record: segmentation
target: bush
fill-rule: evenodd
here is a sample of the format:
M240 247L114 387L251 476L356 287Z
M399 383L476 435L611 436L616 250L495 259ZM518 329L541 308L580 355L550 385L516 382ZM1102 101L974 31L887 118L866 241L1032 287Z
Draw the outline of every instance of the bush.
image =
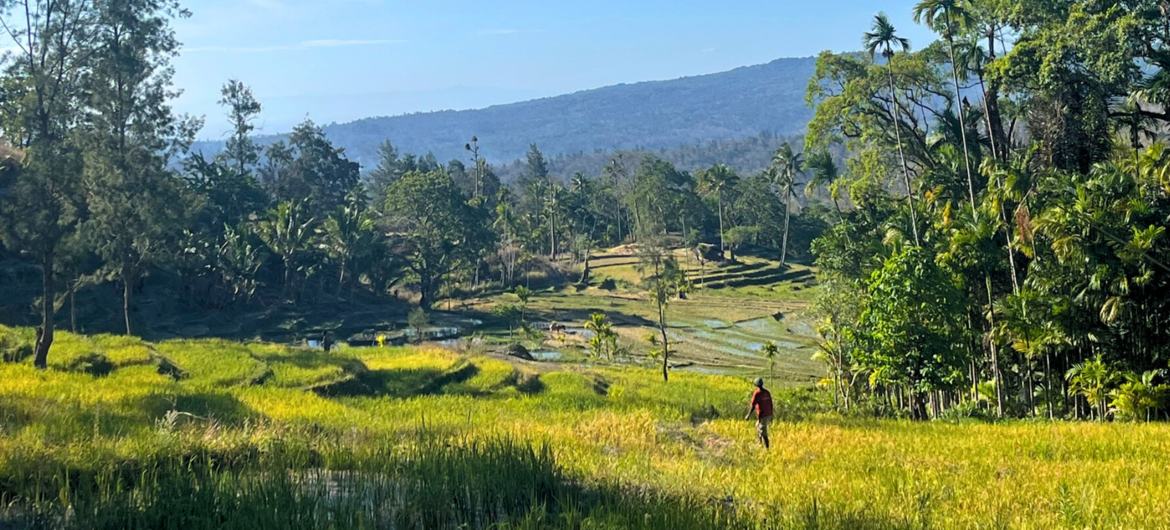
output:
M71 361L66 368L69 371L86 373L98 377L102 377L110 374L115 368L114 364L105 356L101 354L92 352L80 356Z
M33 346L30 344L16 337L9 335L0 335L0 355L2 355L3 361L12 363L19 362L33 355Z

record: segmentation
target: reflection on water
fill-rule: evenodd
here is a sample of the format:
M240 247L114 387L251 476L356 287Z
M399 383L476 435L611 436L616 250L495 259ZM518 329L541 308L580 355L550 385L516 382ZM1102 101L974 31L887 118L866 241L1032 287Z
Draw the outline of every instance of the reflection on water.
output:
M562 359L563 355L561 352L553 350L543 350L539 351L533 351L529 353L534 360L543 361L554 361Z

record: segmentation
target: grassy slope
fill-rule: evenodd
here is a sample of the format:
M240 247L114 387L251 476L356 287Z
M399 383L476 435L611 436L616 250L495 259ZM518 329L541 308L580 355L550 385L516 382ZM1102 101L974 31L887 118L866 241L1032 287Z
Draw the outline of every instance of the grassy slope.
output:
M0 494L5 500L0 520L31 510L25 499L40 489L43 509L62 504L59 477L185 455L214 455L221 462L252 462L308 470L368 470L337 481L392 485L393 493L373 487L367 495L413 498L400 478L387 481L383 447L412 446L427 438L474 455L494 439L548 445L564 477L530 491L559 491L539 504L541 526L572 526L583 519L596 527L642 525L675 528L716 526L713 513L732 513L750 526L901 527L1157 527L1170 518L1170 490L1164 478L1164 457L1170 449L1170 426L1072 423L931 424L843 419L814 412L818 395L796 390L779 393L781 420L773 425L773 451L761 451L741 413L748 386L741 378L678 372L667 385L650 369L515 363L492 357L464 356L434 348L345 349L333 356L267 344L191 341L151 344L120 337L81 337L65 334L50 370L38 373L27 362L0 365ZM271 467L202 487L208 506L168 506L163 517L203 517L241 494L289 510L327 510L339 484L306 495L302 481L273 480ZM107 354L117 367L105 378L67 370L65 359L85 353ZM469 509L462 495L416 495L439 504L400 513L418 519L424 513L461 513ZM454 480L460 471L449 463L425 473L429 484ZM109 513L85 504L87 490L76 484L68 495L80 513ZM186 375L179 381L157 372L160 357L175 363ZM137 501L115 514L115 522L150 511ZM346 514L379 512L377 502L345 506ZM487 458L476 466L515 468L516 462ZM500 514L489 510L466 521L473 528ZM321 526L317 523L279 521L282 528ZM596 493L575 497L563 492L580 486ZM270 477L261 484L242 481L249 476ZM525 493L515 503L534 510ZM488 491L522 486L481 485Z

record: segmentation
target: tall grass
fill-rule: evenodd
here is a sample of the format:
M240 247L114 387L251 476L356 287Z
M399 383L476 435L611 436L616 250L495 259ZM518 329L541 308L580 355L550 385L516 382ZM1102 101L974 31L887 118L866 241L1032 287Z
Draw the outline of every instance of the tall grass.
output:
M1142 528L1162 526L1170 517L1170 482L1165 480L1165 455L1170 453L1170 426L1162 424L1010 423L916 423L845 418L822 413L825 396L807 389L776 390L778 421L772 425L772 450L759 448L751 422L743 421L750 384L737 378L678 373L664 384L651 369L566 366L553 370L428 348L345 349L330 355L273 345L183 340L153 345L119 337L63 336L71 351L102 355L115 366L103 377L56 361L45 371L33 370L29 360L0 364L0 527L83 528L902 528ZM178 380L159 368L169 362L183 369ZM27 330L0 329L22 341ZM267 377L250 377L257 368L271 372Z

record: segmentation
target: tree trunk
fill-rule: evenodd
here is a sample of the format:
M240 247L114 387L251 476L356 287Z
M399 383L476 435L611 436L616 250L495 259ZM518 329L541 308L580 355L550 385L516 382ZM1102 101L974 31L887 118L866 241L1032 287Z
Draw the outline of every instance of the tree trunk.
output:
M55 283L53 268L54 262L54 256L52 252L46 252L42 260L42 306L41 323L34 350L34 366L40 369L47 369L47 357L54 338L54 313Z
M916 246L920 246L920 241L918 233L916 214L914 203L914 193L911 184L910 174L901 138L900 127L899 108L891 61L887 60L887 69L892 102L891 116L892 118L900 161L903 170L904 182L906 188L911 220L912 235Z
M721 193L718 199L718 209L720 237L720 251L721 259L726 251L724 233L723 208Z
M951 63L955 94L955 105L960 127L960 135L962 143L971 210L976 213L975 194L974 187L965 121L958 67L955 57L955 49L953 36L950 9L945 12L947 28L947 38ZM978 214L974 213L974 220L978 222Z
M785 203L785 214L782 241L782 246L780 260L780 265L782 268L786 265L790 215L791 205L791 197L792 195L790 186L786 186L785 191L786 196Z
M70 329L72 333L77 333L76 315L75 294L77 287L77 280L74 280L70 287L69 294L70 316Z
M989 135L993 140L997 157L1006 162L1011 147L1010 140L1005 133L1001 114L998 105L998 96L999 84L993 77L985 90L985 108L989 125ZM989 59L995 59L995 30L993 26L988 33L988 55Z
M128 336L132 334L130 311L133 282L132 273L128 268L124 268L122 272L123 294L123 313L125 328L125 334Z
M998 347L995 340L989 334L989 342L991 355L993 375L993 379L996 391L996 417L1003 417L1004 413L1004 396L1001 373L999 364ZM991 285L990 275L985 274L985 286L989 306L988 311L988 317L991 331L995 329L995 318Z
M663 349L662 354L663 359L662 370L664 382L668 382L668 364L670 351L669 346L669 341L666 328L665 315L664 309L660 309L660 328L663 344Z

